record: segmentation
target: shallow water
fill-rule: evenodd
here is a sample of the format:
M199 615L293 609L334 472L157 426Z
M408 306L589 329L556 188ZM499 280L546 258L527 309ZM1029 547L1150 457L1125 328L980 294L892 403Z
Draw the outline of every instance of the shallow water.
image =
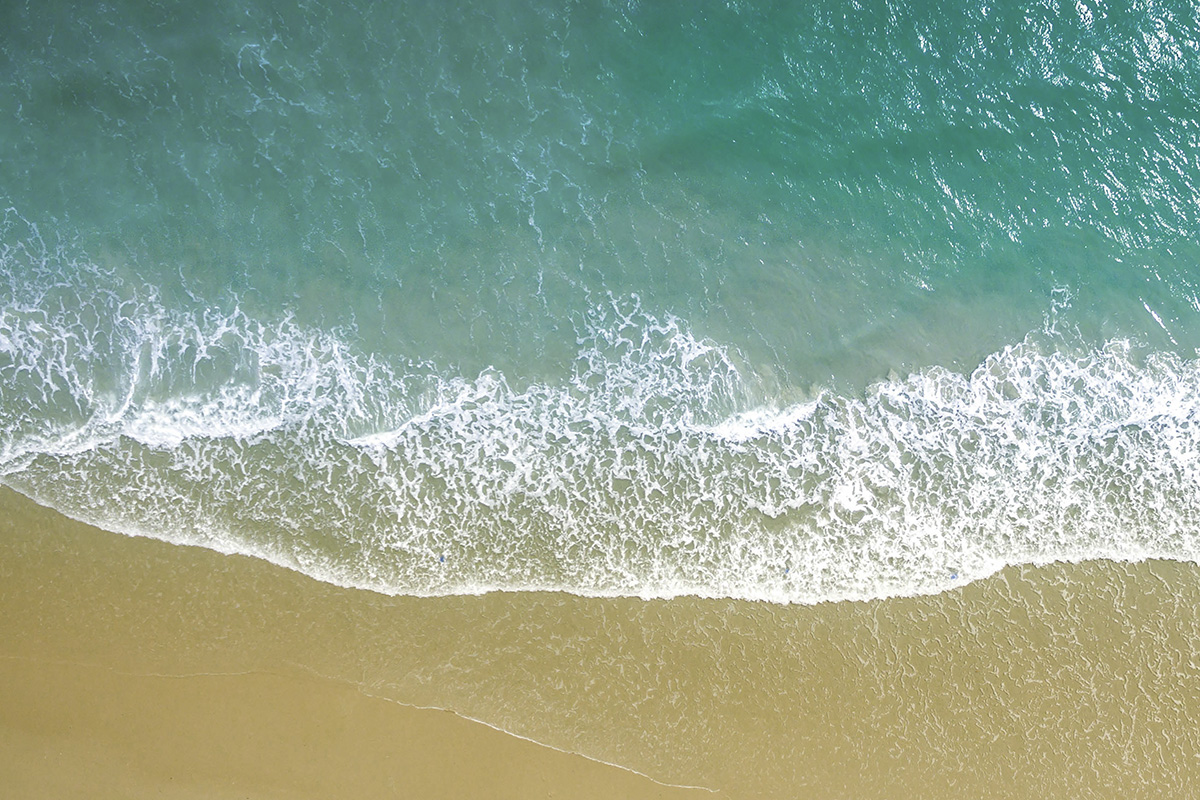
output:
M0 287L0 480L44 504L109 529L259 556L339 584L421 596L539 588L610 597L695 595L800 602L938 592L1012 564L1095 558L1196 558L1200 448L1196 425L1200 323L1197 263L1198 27L1194 8L1142 3L1100 9L1085 2L991 6L702 3L681 11L631 3L403 5L244 2L213 7L118 2L81 10L64 3L8 7L0 50L8 90L0 94Z

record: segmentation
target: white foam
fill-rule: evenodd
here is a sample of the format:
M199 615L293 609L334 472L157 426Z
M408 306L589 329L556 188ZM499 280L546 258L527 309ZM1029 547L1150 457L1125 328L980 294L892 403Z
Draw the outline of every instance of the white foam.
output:
M252 319L236 307L179 312L104 275L82 289L48 269L54 279L13 284L15 302L0 311L0 406L4 427L0 467L5 483L75 517L116 530L261 557L325 580L392 593L427 595L539 589L597 595L738 597L783 602L813 602L941 591L1011 564L1092 558L1200 557L1200 363L1118 342L1088 349L1055 334L1037 335L993 354L968 376L937 367L880 382L859 398L826 393L806 403L772 407L772 391L733 350L694 337L681 320L647 315L635 301L610 300L580 327L577 366L565 379L515 388L504 375L440 376L427 364L388 365L354 349L349 334Z

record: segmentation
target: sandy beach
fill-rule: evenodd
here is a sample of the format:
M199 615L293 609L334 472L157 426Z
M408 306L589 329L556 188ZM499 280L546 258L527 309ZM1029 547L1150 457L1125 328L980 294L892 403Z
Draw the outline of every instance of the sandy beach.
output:
M708 792L667 787L629 771L536 744L442 710L416 708L370 694L351 682L316 676L297 661L308 650L328 653L334 640L301 642L286 657L270 650L271 636L261 635L255 648L236 636L265 634L255 598L238 598L231 604L216 594L224 583L184 582L175 590L145 573L147 555L161 567L180 558L204 571L224 557L198 550L115 536L51 515L5 491L3 558L3 624L0 628L0 781L15 798L155 798L221 800L239 798L648 798L710 797ZM276 572L271 566L236 558L241 570ZM115 560L103 565L83 560L106 555ZM61 557L61 571L49 567ZM187 617L186 610L206 609Z
M661 787L641 776L524 741L446 712L408 708L324 679L264 673L164 676L119 673L105 667L11 656L0 661L0 681L6 688L0 708L0 780L16 798L156 798L220 800L238 798L322 798L334 797L497 798L683 798L708 794Z
M1195 716L1200 710L1196 568L1178 563L1090 564L1007 570L991 579L936 597L802 607L709 600L639 601L514 594L436 599L392 598L330 586L252 559L116 535L71 522L5 490L0 541L0 738L0 779L26 797L706 797L710 792L662 786L667 783L708 787L727 797L1182 797L1200 776ZM448 713L411 706L451 709L517 736ZM624 764L661 782L604 763Z

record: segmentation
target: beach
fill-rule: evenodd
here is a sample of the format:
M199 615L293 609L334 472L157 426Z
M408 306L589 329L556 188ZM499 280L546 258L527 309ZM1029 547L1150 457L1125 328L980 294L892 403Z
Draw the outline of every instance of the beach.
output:
M709 796L708 792L668 788L629 771L530 742L442 710L411 707L372 693L343 673L330 678L315 674L305 660L332 654L354 636L274 628L280 617L296 619L277 605L285 595L248 593L227 604L215 596L204 571L222 569L208 553L115 536L46 514L4 492L3 623L0 652L0 781L15 798L156 798L220 800L239 798L417 797L424 798L680 798ZM279 570L240 558L229 578ZM193 579L173 589L154 568L186 570ZM296 576L272 575L277 589ZM337 628L338 618L319 621ZM312 608L307 624L317 624Z
M1200 15L1180 0L973 3L558 0L384 3L374 0L46 3L0 5L0 590L0 791L32 798L690 798L852 800L1191 797L1200 783L1200 159Z
M1194 718L1200 704L1199 624L1193 612L1200 593L1195 566L1168 562L1094 563L1013 569L942 596L797 607L681 598L664 602L512 593L438 599L393 598L330 586L253 559L111 534L61 518L5 490L2 567L3 779L30 797L316 797L342 793L365 797L704 797L709 791L663 786L686 783L729 797L1184 797L1200 774ZM450 709L480 723L414 705Z

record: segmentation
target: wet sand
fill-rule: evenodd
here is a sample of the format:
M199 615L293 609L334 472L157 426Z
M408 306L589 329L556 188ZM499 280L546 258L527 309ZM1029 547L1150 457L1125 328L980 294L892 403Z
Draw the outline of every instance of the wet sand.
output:
M114 535L65 520L5 491L0 553L0 781L5 796L28 798L215 800L331 798L557 798L677 800L713 796L705 791L666 787L624 769L542 746L443 710L414 708L371 694L350 681L317 676L302 665L306 652L328 652L337 639L291 640L286 656L262 625L270 625L270 595L238 594L231 603L213 593L230 587L220 580L205 585L203 570L223 563L224 556ZM300 578L254 560L235 558L232 571L276 573L288 585ZM149 567L170 571L173 560L193 567L179 584L144 572Z
M362 694L354 688L324 679L259 672L231 675L148 676L118 673L104 667L32 658L0 658L0 781L6 796L28 798L161 798L207 800L258 798L597 798L685 798L710 794L659 787L646 778L527 742L442 711L417 710Z
M712 797L703 790L670 789L626 771L535 744L443 712L397 704L446 708L556 748L633 768L662 782L710 787L726 797L888 798L1185 797L1200 780L1200 574L1194 565L1165 562L1020 567L937 597L791 607L691 598L663 601L585 599L553 594L510 594L434 599L392 598L330 586L262 562L106 533L63 518L5 490L0 502L0 781L31 797Z

